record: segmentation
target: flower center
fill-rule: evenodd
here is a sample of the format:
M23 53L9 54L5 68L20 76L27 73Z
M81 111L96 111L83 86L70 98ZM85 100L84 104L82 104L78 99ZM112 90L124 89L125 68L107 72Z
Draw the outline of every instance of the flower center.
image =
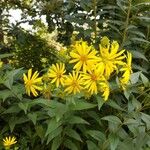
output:
M87 61L87 56L83 55L80 57L81 62L82 61L83 62Z
M62 76L62 74L58 72L57 74L57 78L61 78Z
M28 80L27 85L30 86L32 85L32 80Z
M78 85L77 81L73 80L72 85L74 88L77 87L78 87Z
M95 74L91 74L91 78L93 81L97 81L97 76Z

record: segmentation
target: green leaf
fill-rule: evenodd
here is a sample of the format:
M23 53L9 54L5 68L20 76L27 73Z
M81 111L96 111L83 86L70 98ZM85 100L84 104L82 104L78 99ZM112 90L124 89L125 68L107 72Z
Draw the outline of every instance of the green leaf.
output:
M149 23L150 23L150 17L141 16L136 18L140 19L141 21L145 21Z
M135 148L136 150L140 150L144 148L142 147L144 147L148 144L147 143L150 139L149 134L148 136L146 132L142 132L138 134L135 140Z
M138 124L138 120L129 118L130 119L127 119L122 123L126 125L134 124Z
M100 117L98 113L94 111L88 111L87 114L92 118L97 121L99 125L103 125L102 124Z
M20 102L19 104L18 102L19 109L20 107L23 111L24 109L25 114L27 114L28 104L29 103L24 103Z
M37 118L37 114L35 113L29 113L28 116L28 118L32 121L35 126L36 124Z
M96 130L88 130L86 133L88 134L96 140L100 142L101 142L105 141L106 137L105 138L105 134L100 131Z
M96 107L96 104L92 104L87 102L83 100L79 100L74 103L76 104L70 104L69 108L72 110L79 110L90 109Z
M37 98L33 100L30 102L30 106L32 106L30 107L38 105L42 107L44 106L45 107L46 106L50 108L56 109L57 107L59 110L59 107L64 107L62 106L67 107L65 105L55 100L51 101L47 99L41 98Z
M15 55L13 54L8 54L4 53L6 54L0 54L0 59L10 57Z
M125 90L124 91L124 95L127 99L128 101L131 94L131 90L127 89Z
M54 110L54 111L56 115L56 120L59 121L67 111L68 109L69 108L65 105L60 103L60 105L58 102L58 104Z
M140 102L134 97L132 97L132 103L135 109L136 110L140 110L142 107Z
M126 111L118 105L115 101L111 100L110 100L105 103L113 108L118 109L116 110Z
M146 69L146 68L141 67L140 65L135 65L137 64L132 63L132 68L138 70L142 71L144 73L148 73Z
M9 123L10 131L13 132L14 128L17 123L15 122L17 122L16 119L17 121L16 117L11 117L9 120L8 125Z
M150 42L144 39L140 38L132 38L130 39L134 42L143 43L150 43Z
M13 132L14 128L17 124L22 124L27 122L28 121L29 121L26 117L22 116L21 118L14 116L10 118L9 118L8 122L11 132Z
M39 126L35 126L35 129L37 134L41 139L42 141L44 139L44 135L45 133L44 129L42 125L37 125Z
M149 84L149 79L142 73L141 72L140 76L143 83L146 88Z
M48 134L47 143L45 144L47 144L56 137L60 135L61 136L63 130L62 126L59 126L59 127L52 131Z
M53 141L52 145L51 150L58 150L58 149L62 142L62 137L60 136L58 136L54 138Z
M121 139L125 139L129 137L129 136L126 130L121 127L120 127L117 133L118 135Z
M95 96L98 103L98 109L100 110L103 105L105 102L101 96L95 95L97 96Z
M88 149L89 150L100 150L97 145L98 144L96 144L93 142L89 140L86 141Z
M132 50L131 52L133 56L133 58L137 58L142 59L148 62L148 61L144 54L138 51Z
M145 36L142 32L135 30L128 30L129 34L131 34L133 37L133 35L143 38L145 38Z
M0 99L4 100L2 101L4 102L7 98L12 97L14 96L10 90L6 89L7 90L1 90L0 93Z
M122 5L120 0L117 0L117 4L121 9L125 14L126 12L124 6Z
M120 119L118 117L110 115L111 116L107 116L100 119L105 120L106 120L113 123L117 124L121 124L122 123Z
M69 128L66 128L65 130L65 134L72 138L73 138L81 142L82 142L80 135L73 129Z
M71 118L70 118L66 121L70 124L89 124L87 121L82 118L78 116L71 116Z
M112 133L109 135L109 139L110 145L111 150L116 150L117 146L119 142L119 138L116 134Z
M132 84L134 84L138 82L139 78L141 72L135 72L137 73L132 73L130 77L130 80Z
M23 68L18 68L20 69L17 69L10 71L6 73L6 79L4 83L4 84L7 88L11 89L13 84L14 76L19 73L22 69Z
M64 142L64 146L69 149L72 150L78 150L78 149L75 143L73 143L70 139L66 139Z
M60 121L57 122L55 118L52 118L48 123L47 131L46 132L45 136L46 136L56 129L60 126L61 126L62 122Z
M18 113L22 110L17 106L19 105L13 105L7 109L2 113L5 114L10 114L14 113Z
M150 115L146 114L141 112L141 119L146 123L147 129L148 130L150 130Z

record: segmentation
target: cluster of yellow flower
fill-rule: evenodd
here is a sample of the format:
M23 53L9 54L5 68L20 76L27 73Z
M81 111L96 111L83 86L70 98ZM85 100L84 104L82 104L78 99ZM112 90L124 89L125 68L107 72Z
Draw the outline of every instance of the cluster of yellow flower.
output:
M125 50L123 50L119 51L119 45L117 41L113 41L111 44L110 41L107 37L103 37L100 44L99 45L99 52L95 49L93 45L88 45L88 43L84 41L81 40L76 42L72 47L72 51L70 53L70 59L69 63L70 63L74 64L73 69L73 71L67 75L66 73L65 64L63 63L57 63L52 65L49 69L47 75L50 80L51 83L56 85L56 87L60 87L64 88L64 91L69 94L74 94L82 92L89 93L89 95L96 94L99 92L102 93L104 100L107 100L110 93L109 83L108 81L113 73L115 72L117 73L121 72L122 73L122 77L120 77L120 85L124 90L129 81L131 72L131 65L132 57L131 53L127 52L127 56L124 54ZM39 95L38 94L36 90L42 91L41 90L43 89L38 85L42 84L42 77L39 78L37 72L34 73L32 77L31 78L32 73L32 69L29 69L27 77L24 73L24 80L26 91L26 92L30 97L30 93L31 93L35 96Z

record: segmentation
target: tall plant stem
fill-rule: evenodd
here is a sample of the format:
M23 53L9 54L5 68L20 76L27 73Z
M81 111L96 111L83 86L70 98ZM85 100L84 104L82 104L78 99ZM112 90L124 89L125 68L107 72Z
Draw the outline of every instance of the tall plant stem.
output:
M97 12L97 0L93 0L93 4L94 16L94 37L95 35L94 39L95 37L95 41L96 43L97 33L97 23L96 18L97 14L96 10Z
M129 23L129 19L131 11L131 5L132 7L131 3L132 5L132 0L128 0L129 5L128 6L127 15L125 24L125 28L123 33L122 46L120 47L123 47L123 45L126 39L127 35L127 30Z

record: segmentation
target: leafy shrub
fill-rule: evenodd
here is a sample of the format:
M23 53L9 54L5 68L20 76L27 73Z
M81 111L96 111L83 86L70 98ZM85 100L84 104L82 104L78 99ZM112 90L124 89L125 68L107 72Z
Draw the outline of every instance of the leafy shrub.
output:
M149 80L140 72L131 73L130 83L123 92L120 89L117 82L114 82L114 76L109 80L111 88L111 94L106 102L105 102L100 93L92 95L86 100L82 93L78 94L65 94L69 90L62 90L55 79L53 83L49 83L51 89L47 91L51 93L50 97L45 98L45 93L33 85L46 87L47 81L53 82L54 77L49 74L53 73L54 65L50 68L48 76L52 79L47 79L44 74L43 84L41 84L42 78L38 79L37 71L32 77L28 77L33 74L29 70L26 78L24 77L26 89L22 83L22 75L24 71L20 69L13 70L5 65L1 68L1 89L0 93L1 105L1 113L0 117L1 121L1 134L3 137L11 134L17 138L17 143L14 148L19 147L19 149L62 149L96 149L112 149L110 150L119 149L142 149L144 150L149 148L149 123L150 117L147 112L149 107ZM41 94L37 97L32 96L32 93L37 96L31 88L33 86L34 89L41 91L42 95ZM77 42L77 46L83 42ZM64 82L70 82L67 78ZM63 66L60 66L60 70L62 70ZM30 94L26 91L30 89ZM77 52L74 48L73 52ZM36 82L33 80L39 80ZM143 88L146 88L145 92ZM64 85L60 82L59 84Z

